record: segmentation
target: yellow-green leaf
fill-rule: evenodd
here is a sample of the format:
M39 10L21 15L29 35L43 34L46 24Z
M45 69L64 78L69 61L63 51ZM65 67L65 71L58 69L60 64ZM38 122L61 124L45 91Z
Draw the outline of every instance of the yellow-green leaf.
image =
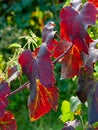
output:
M62 102L61 110L62 114L60 117L63 122L65 122L69 120L70 120L70 121L74 119L74 113L71 111L70 106L70 102L69 102L65 100Z

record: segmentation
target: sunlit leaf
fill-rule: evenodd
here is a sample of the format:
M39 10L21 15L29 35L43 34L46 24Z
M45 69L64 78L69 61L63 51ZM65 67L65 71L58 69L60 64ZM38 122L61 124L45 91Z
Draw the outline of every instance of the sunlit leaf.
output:
M20 55L19 59L19 63L21 64L23 71L27 76L30 79L28 80L32 80L33 76L37 77L35 76L37 76L38 80L39 78L40 80L43 85L49 87L47 86L52 86L54 82L55 78L54 80L54 75L52 69L53 68L52 61L50 58L50 54L48 50L47 49L46 45L43 44L40 48L38 52L37 57L34 57L31 51L30 50L26 50ZM36 73L34 76L33 71L37 71L34 73Z
M53 67L52 62L50 58L50 54L47 48L46 44L42 44L40 48L38 50L36 54L37 55L33 55L33 54L30 50L26 50L20 55L19 59L19 63L21 64L23 72L24 72L30 81L30 88L31 92L28 102L29 109L31 122L32 121L39 119L42 116L49 112L51 109L51 108L55 110L57 109L58 91L56 87L52 87L54 82L54 76L52 70ZM36 79L39 79L41 83L41 84L37 82L37 86L36 83ZM42 85L43 83L44 87Z
M38 119L42 116L43 116L47 113L52 109L56 111L58 106L58 90L57 88L53 86L54 87L47 88L41 84L39 80L37 82L37 94L34 100L32 101L31 102L30 97L28 101L29 113L31 121L34 121Z
M65 1L65 3L63 7L68 6L70 4L70 0L66 0L68 1Z
M68 52L64 57L62 60L61 75L61 79L68 78L70 78L76 75L78 75L79 71L79 69L83 63L80 52L79 52L78 48L74 45L70 51L68 51Z
M29 50L25 50L20 56L18 60L21 65L23 71L26 75L30 81L30 88L32 97L32 101L35 97L36 95L36 78L37 74L36 76L37 72L36 66L37 68L37 66L35 58L33 56L32 52Z
M98 129L98 122L97 122L92 125L92 126L97 129Z
M68 49L68 47L72 45L71 43L67 42L68 41L61 39L63 40L60 40L55 48L53 55L53 57L57 58L58 57Z
M84 51L82 52L88 53L88 44L93 41L88 34L86 30L88 27L89 26L93 25L94 23L95 25L96 19L97 11L94 5L90 3L85 3L83 7L79 12L74 10L71 6L68 6L62 9L60 13L60 28L61 38L73 43L75 45L76 45L79 50L80 51Z
M74 113L71 111L70 106L70 102L69 102L65 100L65 101L62 102L61 110L62 114L61 117L60 117L63 122L65 122L69 120L73 120L74 118Z
M72 47L64 57L63 56L62 62L61 75L61 79L68 78L70 78L76 75L78 75L79 71L79 68L83 65L83 61L81 52L84 52L88 54L88 50L89 44L90 43L93 41L88 34L87 31L88 26L95 24L96 20L97 11L95 7L95 6L90 3L86 3L80 11L77 11L75 10L70 6L65 7L61 10L60 15L60 33L61 39L66 41L67 39L67 44L68 42L70 46L71 41L73 45ZM64 45L65 47L65 49L59 45L60 47L60 51L59 55L66 50L66 45ZM55 50L55 55L59 56L58 55L58 51L57 54L56 55L56 51ZM91 11L90 15L89 16L89 11ZM92 12L91 10L92 7Z

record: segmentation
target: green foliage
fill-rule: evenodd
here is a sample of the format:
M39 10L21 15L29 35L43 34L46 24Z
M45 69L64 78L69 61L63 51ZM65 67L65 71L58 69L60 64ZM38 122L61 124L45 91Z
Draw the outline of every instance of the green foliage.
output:
M70 120L70 121L74 119L74 114L71 110L70 106L70 102L69 102L65 100L65 101L62 102L61 110L62 114L61 117L60 117L63 122L65 122L69 120Z
M81 114L81 104L80 100L76 97L72 96L70 99L70 102L69 102L65 100L62 102L61 110L62 114L60 117L63 122L70 121L72 121L75 117L76 116L80 116Z
M80 113L77 113L81 111L81 104L80 100L76 97L72 96L70 100L71 106L71 110L72 112L76 112L77 116L79 114L80 116Z
M97 129L98 127L98 122L97 122L93 124L93 128Z

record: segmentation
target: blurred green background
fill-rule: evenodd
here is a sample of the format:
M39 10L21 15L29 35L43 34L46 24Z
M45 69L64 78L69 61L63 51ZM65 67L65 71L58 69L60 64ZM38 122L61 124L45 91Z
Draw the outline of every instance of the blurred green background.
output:
M12 57L15 50L11 48L12 49L8 48L10 44L14 43L18 43L22 45L26 42L24 39L19 39L19 37L28 35L29 29L31 29L34 34L39 37L41 44L41 38L43 26L49 21L54 21L56 24L55 31L56 29L59 33L59 14L60 10L64 5L67 1L67 5L69 2L69 0L0 0L0 75L5 69L6 65L9 60L10 57ZM60 96L59 97L59 104L58 111L56 112L52 111L40 119L35 122L30 122L27 104L28 97L29 93L27 89L22 91L19 93L9 98L9 104L8 109L12 111L15 116L17 122L18 128L18 130L60 130L62 129L64 125L62 121L60 120L61 110L61 105L63 100L67 100L69 101L72 95L76 96L77 80L77 78L64 80L60 81L60 65L61 64L57 63L54 69L56 77L57 82L56 84L59 88L59 92ZM11 90L14 90L20 86L20 82L22 84L27 80L25 76L22 76L20 80L17 79L11 83ZM98 33L94 33L96 35L92 34L94 38L98 37ZM86 109L84 113L84 114L86 118ZM87 31L91 32L91 29ZM95 29L94 27L93 30Z

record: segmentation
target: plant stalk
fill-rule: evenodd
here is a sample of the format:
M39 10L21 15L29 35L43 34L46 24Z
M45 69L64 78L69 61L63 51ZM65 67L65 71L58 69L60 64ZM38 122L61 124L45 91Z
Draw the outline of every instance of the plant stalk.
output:
M8 96L8 97L12 96L17 93L28 87L29 84L30 86L30 82L29 81L27 82L15 90L11 92Z

